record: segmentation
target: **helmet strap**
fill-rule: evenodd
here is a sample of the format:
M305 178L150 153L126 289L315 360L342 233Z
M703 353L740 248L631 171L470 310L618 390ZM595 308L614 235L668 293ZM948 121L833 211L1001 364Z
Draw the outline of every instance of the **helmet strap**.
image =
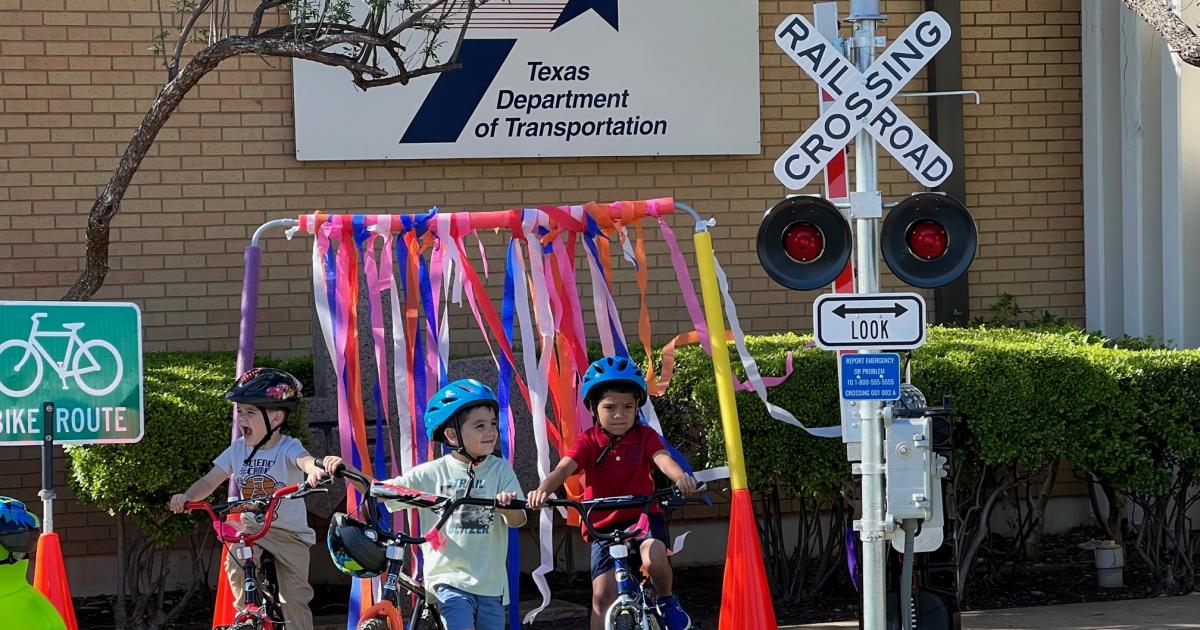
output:
M609 437L609 441L600 452L595 462L595 467L598 468L607 455L613 450L619 440L627 434L615 435L610 432L597 422L597 425L603 433Z
M467 459L469 463L469 467L468 472L469 476L468 495L470 491L470 484L474 479L474 468L483 462L489 455L485 455L480 457L472 456L466 449L461 426L461 412L455 414L453 421L457 439L459 444L455 447L455 451Z
M265 433L263 438L261 438L244 460L242 465L248 465L257 452L271 439L275 431L268 414L268 410L260 406L254 406L259 410L262 417L265 428Z

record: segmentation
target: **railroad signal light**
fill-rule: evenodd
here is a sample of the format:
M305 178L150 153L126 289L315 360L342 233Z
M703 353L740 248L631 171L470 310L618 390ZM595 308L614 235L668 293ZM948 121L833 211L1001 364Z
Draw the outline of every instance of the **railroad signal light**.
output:
M901 201L888 212L881 229L880 246L884 261L896 276L908 285L924 288L935 288L948 284L963 274L973 261L977 245L977 228L967 208L957 200L940 193L919 193Z
M790 289L809 290L823 287L834 281L846 265L852 253L852 236L849 224L840 211L829 200L813 196L794 196L783 200L773 206L765 215L757 233L757 252L761 263L769 276L778 283Z

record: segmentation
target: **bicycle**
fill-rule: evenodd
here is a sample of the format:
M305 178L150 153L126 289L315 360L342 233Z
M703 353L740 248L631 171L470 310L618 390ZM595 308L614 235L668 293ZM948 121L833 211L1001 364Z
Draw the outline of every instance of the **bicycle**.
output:
M494 499L463 497L455 499L376 481L362 474L340 466L334 471L329 471L331 476L345 478L363 490L366 498L362 504L365 521L359 521L343 513L334 513L330 526L360 529L363 542L383 548L385 559L382 567L373 567L383 578L379 601L364 611L356 630L444 630L441 619L424 586L419 580L404 573L404 548L434 541L455 510L466 505L500 508ZM422 537L411 536L402 532L392 533L385 527L376 500L398 501L414 507L430 509L439 514L439 521ZM401 604L403 590L413 595L413 603L409 618L405 621ZM524 501L514 501L503 508L524 509ZM317 458L316 464L324 469L323 458Z
M652 495L628 495L596 499L580 502L569 499L549 499L546 506L571 508L577 511L590 536L606 545L614 564L617 584L617 598L605 613L605 630L659 630L665 626L658 609L652 584L647 575L639 582L632 579L628 557L632 546L636 551L642 541L650 536L648 517L650 506L657 501L667 507L695 502L704 504L704 498L683 498L675 487L660 490ZM606 533L600 532L591 524L590 513L596 510L607 511L639 507L644 510L638 521L631 527ZM707 486L701 483L696 492L704 492Z
M81 322L63 323L64 331L48 332L38 330L39 320L49 314L42 312L31 315L32 325L27 339L10 339L0 344L0 357L4 356L5 351L16 347L23 353L18 361L15 356L0 360L0 365L5 364L13 365L12 372L19 374L26 363L32 360L33 372L28 386L23 389L10 388L0 381L0 392L14 398L23 397L37 389L41 383L47 363L60 379L64 390L68 389L67 378L73 378L78 388L93 396L103 396L113 391L121 381L124 366L121 358L115 347L107 341L99 339L83 341L78 332L87 324ZM99 387L94 387L83 378L87 374L102 371L102 362L92 353L96 350L101 350L111 355L111 360L104 361L103 365L115 364L115 371L110 381L101 381ZM56 361L38 339L67 337L67 346L61 361ZM25 382L25 379L13 379L17 382ZM85 358L87 363L81 364Z
M244 577L245 609L237 614L232 625L223 627L228 630L284 630L286 623L279 603L278 582L276 575L274 555L264 549L261 555L261 576L253 557L253 543L267 534L275 517L277 505L281 500L299 498L317 490L305 483L291 484L275 490L270 497L238 500L215 504L202 501L191 501L184 504L185 509L206 511L211 519L218 540L229 546L229 553L242 564ZM262 527L257 532L245 532L224 521L225 515L252 510L262 512L264 516Z

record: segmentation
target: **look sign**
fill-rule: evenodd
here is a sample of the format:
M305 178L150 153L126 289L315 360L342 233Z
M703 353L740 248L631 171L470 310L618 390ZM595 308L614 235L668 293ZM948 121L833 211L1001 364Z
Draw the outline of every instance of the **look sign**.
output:
M776 161L774 169L777 178L790 189L799 190L808 184L821 170L863 127L923 185L933 187L945 180L952 170L952 161L920 128L891 102L901 88L947 44L951 35L950 25L936 12L926 12L907 28L893 44L862 73L848 60L801 15L793 14L781 23L775 34L778 45L824 89L835 96L837 102L825 110L817 121Z

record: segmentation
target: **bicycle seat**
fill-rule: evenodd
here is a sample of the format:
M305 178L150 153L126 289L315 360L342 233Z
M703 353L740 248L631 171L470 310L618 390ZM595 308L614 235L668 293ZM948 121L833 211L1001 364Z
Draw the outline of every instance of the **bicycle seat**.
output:
M85 326L85 323L79 322L75 323L68 323L62 324L64 329L73 332L78 330Z

